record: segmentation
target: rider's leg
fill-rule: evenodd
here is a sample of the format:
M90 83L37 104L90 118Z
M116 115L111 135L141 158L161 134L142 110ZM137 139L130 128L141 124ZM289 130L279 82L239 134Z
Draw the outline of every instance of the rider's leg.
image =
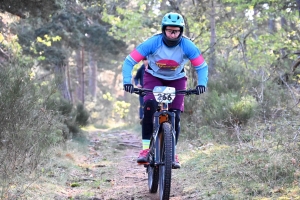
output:
M143 112L144 110L144 116L142 122L142 136L143 150L141 151L137 160L138 163L142 163L146 161L148 161L148 156L150 140L152 135L153 127L152 117L157 107L157 104L153 95L153 93L147 93L144 97L144 107ZM143 79L143 87L148 89L152 89L156 86L161 86L162 84L161 79L158 78L153 76L149 73L145 71ZM155 104L156 102L156 108L155 106L154 102Z
M157 108L157 102L154 100L147 100L144 105L144 116L142 124L142 133L143 145L143 149L147 149L149 148L150 140L152 135L153 127L153 115L155 112Z
M144 116L142 122L142 141L143 149L140 153L138 157L137 162L141 164L143 163L147 163L148 161L148 156L150 141L152 134L153 127L153 123L152 119L153 115L157 108L157 104L155 100L147 100L144 104Z
M143 103L144 105L143 97L141 96L139 96L140 107L139 108L139 118L142 119L143 117Z

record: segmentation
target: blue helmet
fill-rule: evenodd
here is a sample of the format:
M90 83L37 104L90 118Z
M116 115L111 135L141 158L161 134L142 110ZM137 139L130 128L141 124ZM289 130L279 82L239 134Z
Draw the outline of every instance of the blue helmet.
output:
M183 17L180 14L171 12L166 14L165 14L164 18L163 16L161 27L162 27L163 41L168 47L173 47L177 45L178 45L181 40L185 24ZM180 27L180 35L175 39L171 39L166 36L165 32L166 26L171 26Z
M165 15L162 20L162 28L166 26L174 26L181 27L183 29L185 25L185 23L183 18L180 14L176 13L173 13L172 12L165 14Z

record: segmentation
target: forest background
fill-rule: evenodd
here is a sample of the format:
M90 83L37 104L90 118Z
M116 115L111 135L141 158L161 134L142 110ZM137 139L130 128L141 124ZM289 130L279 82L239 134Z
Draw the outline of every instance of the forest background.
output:
M152 35L161 31L161 20L164 14L171 11L181 13L186 23L184 34L192 40L201 50L209 66L209 80L207 93L199 97L187 97L181 123L183 137L199 148L208 143L215 143L210 153L222 163L218 172L224 178L230 176L239 177L239 181L225 189L232 192L228 198L239 199L251 198L255 196L270 197L299 198L300 165L299 120L299 75L297 71L300 52L300 0L294 0L167 0L133 0L129 1L99 0L0 0L0 172L0 197L13 199L28 187L21 184L22 177L35 180L50 153L50 149L70 139L83 136L81 128L90 125L100 128L110 128L115 126L136 124L138 117L138 101L137 97L124 93L121 74L123 59L138 44ZM196 168L200 172L203 166L215 165L215 163L200 163L200 159L211 154L197 153L190 165L197 163ZM195 88L197 79L194 70L187 64L186 71L189 78L189 88ZM209 196L217 195L217 192L209 192Z

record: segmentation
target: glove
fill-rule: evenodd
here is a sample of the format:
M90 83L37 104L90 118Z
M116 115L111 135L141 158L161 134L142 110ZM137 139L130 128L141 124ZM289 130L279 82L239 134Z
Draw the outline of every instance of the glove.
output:
M198 85L197 87L196 85L197 95L199 95L205 92L206 91L206 87L202 85Z
M126 92L133 93L134 87L132 84L124 84L124 89Z

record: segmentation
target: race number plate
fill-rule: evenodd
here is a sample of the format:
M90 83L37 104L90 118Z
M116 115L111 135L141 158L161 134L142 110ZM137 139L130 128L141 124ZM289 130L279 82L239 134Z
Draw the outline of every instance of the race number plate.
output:
M158 86L156 86L155 88L154 86L153 93L157 102L162 103L171 103L174 99L176 95L175 94L176 91L174 87Z

